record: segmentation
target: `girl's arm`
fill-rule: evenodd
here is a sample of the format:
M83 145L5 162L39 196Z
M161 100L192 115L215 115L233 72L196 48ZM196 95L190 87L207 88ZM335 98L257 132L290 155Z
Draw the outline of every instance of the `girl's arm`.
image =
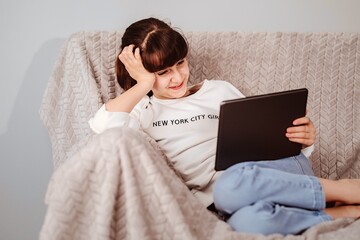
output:
M141 60L140 51L137 47L133 53L134 45L129 45L123 49L119 57L120 61L124 64L126 69L132 78L137 81L137 84L132 87L117 97L113 99L108 101L105 105L106 110L110 112L125 112L130 113L135 106L153 87L155 80L155 74L147 71L144 67Z

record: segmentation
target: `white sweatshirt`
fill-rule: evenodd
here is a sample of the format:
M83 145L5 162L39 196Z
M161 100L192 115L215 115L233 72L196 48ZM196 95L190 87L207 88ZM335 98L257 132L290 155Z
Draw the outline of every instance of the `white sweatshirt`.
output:
M174 166L179 172L188 187L202 203L206 206L210 205L213 201L212 194L212 187L215 180L221 172L215 172L214 168L219 110L221 101L245 96L232 85L226 81L214 80L205 80L201 88L195 93L186 97L178 99L159 99L154 96L150 97L146 96L138 103L130 114L123 112L107 112L104 104L89 122L91 128L95 133L100 133L107 129L115 127L125 126L141 130L145 132L156 141ZM305 155L310 155L313 149L308 149Z

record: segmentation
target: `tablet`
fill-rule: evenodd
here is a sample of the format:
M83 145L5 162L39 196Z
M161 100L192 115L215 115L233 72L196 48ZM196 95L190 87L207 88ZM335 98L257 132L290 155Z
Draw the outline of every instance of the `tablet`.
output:
M215 166L215 170L220 171L240 162L249 161L275 160L300 154L301 148L301 144L289 141L285 134L288 127L293 126L292 122L296 119L306 115L306 110L308 91L306 88L292 90L279 92L223 101L220 106L219 120Z

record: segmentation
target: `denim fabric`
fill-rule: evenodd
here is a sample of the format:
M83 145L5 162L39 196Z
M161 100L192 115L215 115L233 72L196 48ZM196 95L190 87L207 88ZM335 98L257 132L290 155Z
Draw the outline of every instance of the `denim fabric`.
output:
M296 234L315 224L332 219L323 210L325 207L325 197L320 183L313 173L308 159L302 154L297 156L273 161L248 162L236 164L224 171L215 184L214 189L214 202L217 210L231 216L227 221L233 229L240 232L246 232L266 234L276 233L287 234Z

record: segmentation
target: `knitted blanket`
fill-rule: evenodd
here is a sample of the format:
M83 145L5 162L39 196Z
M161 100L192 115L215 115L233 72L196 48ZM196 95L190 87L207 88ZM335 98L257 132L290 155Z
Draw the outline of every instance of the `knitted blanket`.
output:
M57 62L43 99L40 115L49 132L52 144L55 170L50 182L46 198L48 209L40 235L42 239L242 239L357 239L360 234L360 220L342 219L317 225L298 236L273 235L269 236L242 234L233 232L228 225L209 212L196 200L173 170L156 144L141 133L125 128L113 129L96 136L91 133L87 121L103 103L121 92L114 75L114 63L120 43L121 32L80 32L71 36L65 43ZM315 150L311 157L315 174L327 178L360 178L360 35L349 33L252 33L230 32L186 32L191 49L189 55L192 84L206 79L224 79L232 83L247 95L257 94L303 87L309 88L308 113L318 130L318 135Z

